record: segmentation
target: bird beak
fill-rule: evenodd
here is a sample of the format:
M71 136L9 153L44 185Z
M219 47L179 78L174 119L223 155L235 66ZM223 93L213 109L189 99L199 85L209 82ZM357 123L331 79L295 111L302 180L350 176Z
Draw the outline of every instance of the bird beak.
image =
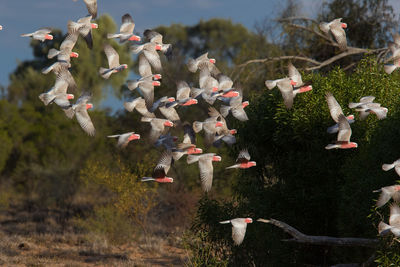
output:
M215 126L216 127L222 127L223 125L223 123L218 121Z
M152 84L154 86L159 86L162 84L158 81L153 81Z
M90 109L93 108L93 104L89 104L91 103L87 104L86 105L86 109Z
M173 97L171 97L169 98L168 99L169 102L174 102L175 100L175 98Z
M244 108L248 106L249 105L249 101L246 101L242 103L242 108Z
M245 221L247 223L251 223L254 221L250 218L246 218Z
M98 24L94 23L91 23L91 28L93 29L97 29L98 28Z
M127 40L131 41L141 41L141 37L134 35Z
M236 91L231 91L229 92L228 92L222 95L222 97L229 98L231 98L239 96L239 93Z
M216 60L212 58L213 59L209 59L209 62L213 64L217 63L216 62Z
M72 94L67 94L67 99L69 100L74 99L74 95Z
M347 28L347 24L346 23L342 23L341 26L343 28Z
M53 36L49 34L46 34L45 37L46 40L53 40Z
M218 87L213 87L212 90L213 92L217 92L218 91Z
M291 80L290 83L291 85L295 86L296 84L297 83Z
M74 58L78 58L79 56L79 54L75 52L71 52L70 55L70 57Z
M161 50L162 49L161 45L156 45L155 48L157 50Z
M231 131L230 129L230 134L233 135L237 133L237 130L236 129L232 129Z

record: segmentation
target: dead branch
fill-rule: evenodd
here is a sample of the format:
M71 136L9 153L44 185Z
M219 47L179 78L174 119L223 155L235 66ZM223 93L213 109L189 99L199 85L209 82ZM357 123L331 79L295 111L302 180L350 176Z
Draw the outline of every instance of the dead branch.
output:
M354 247L352 246L369 247L373 248L376 247L378 243L378 239L358 238L341 238L325 236L316 236L306 235L289 225L283 222L273 219L268 220L264 219L259 219L256 221L272 224L280 228L289 234L294 238L290 239L284 239L283 241L311 244L313 245L332 246L347 246Z
M232 72L232 74L239 70L237 77L242 72L245 67L251 64L256 63L270 63L283 60L298 60L307 62L313 65L305 68L308 71L317 70L327 66L343 58L354 55L361 54L378 54L378 58L381 58L387 55L388 51L387 47L383 48L373 49L367 49L348 46L346 50L342 51L338 54L321 62L315 60L309 57L301 56L287 56L271 57L260 59L255 59L249 60L243 63L236 66ZM307 31L321 38L326 41L328 45L338 47L339 45L329 36L317 30L313 27L308 27L298 24L292 22L296 20L310 21L316 24L319 23L312 19L307 18L303 17L292 17L276 20L280 22L287 24L287 26L302 30Z

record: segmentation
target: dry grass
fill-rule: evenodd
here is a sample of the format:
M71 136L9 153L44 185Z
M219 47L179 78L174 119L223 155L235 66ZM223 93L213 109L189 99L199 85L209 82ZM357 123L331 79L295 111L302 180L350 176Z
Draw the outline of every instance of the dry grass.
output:
M180 266L184 265L186 253L183 249L176 246L178 242L176 235L151 235L136 242L132 241L124 245L116 246L111 244L103 237L77 231L71 222L73 217L70 213L57 210L33 210L29 211L19 210L15 207L0 211L0 266L7 266L131 266Z

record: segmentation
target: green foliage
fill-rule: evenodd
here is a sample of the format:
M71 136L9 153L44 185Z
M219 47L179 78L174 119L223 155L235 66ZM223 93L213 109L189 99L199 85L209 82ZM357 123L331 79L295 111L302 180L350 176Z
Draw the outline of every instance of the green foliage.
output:
M318 74L305 74L303 80L313 82L313 91L296 96L293 109L288 110L284 107L281 95L277 89L266 91L260 96L251 98L248 113L250 119L239 128L239 147L247 146L253 159L257 162L257 167L244 172L235 190L238 201L217 209L213 203L201 202L198 214L199 222L194 224L196 231L205 232L210 236L222 227L214 222L219 219L218 215L226 214L225 219L248 216L254 218L273 218L283 221L307 234L317 235L364 237L375 238L378 232L367 217L377 195L371 192L381 187L394 183L393 174L381 171L382 162L391 162L399 157L395 148L400 145L398 128L399 108L398 90L400 82L397 76L388 76L373 59L365 59L360 63L355 72L349 75L339 69L333 70L325 76ZM361 262L372 254L371 250L354 248L346 251L339 248L329 248L329 257L323 251L328 248L289 245L280 241L284 236L282 231L271 226L254 223L248 227L244 243L235 251L231 244L232 254L230 260L235 266L246 265L250 263L290 265L297 264L331 264L348 260ZM347 107L347 103L358 101L360 97L373 94L378 102L389 109L388 118L380 122L373 114L361 122L356 114L356 121L352 126L353 134L351 139L358 143L359 148L350 150L328 151L324 147L336 139L336 135L328 135L325 130L333 124L324 95L328 91L332 92L346 115L355 112ZM222 240L222 236L214 235L218 243Z

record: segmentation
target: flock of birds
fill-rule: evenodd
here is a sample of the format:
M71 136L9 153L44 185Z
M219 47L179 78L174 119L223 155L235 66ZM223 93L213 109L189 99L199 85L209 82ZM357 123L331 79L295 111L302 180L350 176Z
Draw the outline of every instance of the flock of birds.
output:
M137 91L142 95L124 103L125 109L129 112L138 111L142 116L141 121L150 123L151 128L149 136L150 142L157 146L162 146L166 148L155 167L151 177L142 177L141 182L154 181L160 183L172 183L174 178L166 176L172 164L186 154L188 164L198 162L202 187L205 192L211 191L213 176L213 162L222 161L221 157L213 153L204 153L201 148L196 147L196 134L203 130L206 148L212 145L219 147L224 142L231 146L236 142L235 129L229 129L225 118L231 112L234 117L241 121L249 120L244 108L249 105L249 101L243 101L243 92L239 84L235 83L215 66L216 60L208 57L208 52L187 62L187 67L190 72L199 72L198 88L192 87L185 81L177 81L176 98L164 96L155 101L154 96L155 87L160 86L162 67L159 52L167 56L171 53L172 45L163 43L163 35L151 30L146 30L143 34L147 42L131 46L131 51L138 55L140 79L128 80L127 85L130 91ZM39 95L40 100L46 105L54 103L60 107L71 120L75 116L82 129L90 136L95 136L96 130L88 112L93 106L90 102L91 94L85 91L74 104L69 103L75 96L68 93L68 89L75 89L77 86L69 70L71 66L71 58L78 58L79 54L72 51L79 37L83 36L89 49L93 48L92 31L100 26L90 21L97 17L97 0L84 0L90 15L75 21L68 21L68 33L58 49L49 49L48 58L57 57L57 62L41 71L45 74L52 72L56 75L55 85L48 91ZM354 122L354 115L345 116L340 105L329 91L325 96L332 118L336 124L328 128L327 132L332 134L337 133L337 140L332 144L327 144L326 149L342 149L357 148L357 143L349 141L352 134L350 124ZM265 81L266 87L271 90L276 87L280 90L286 108L291 109L295 96L312 90L312 86L303 82L301 75L290 61L288 67L288 77ZM373 112L380 119L385 119L388 109L374 102L374 96L364 96L356 103L349 103L349 107L359 112L361 121ZM209 117L202 121L181 123L177 109L197 104L201 98L210 105L208 112ZM107 80L112 75L128 68L127 64L120 64L118 54L110 44L104 44L104 52L108 60L108 67L101 67L98 75ZM347 25L338 18L328 23L322 22L319 27L325 34L333 36L341 50L347 48L345 29ZM142 41L141 37L134 34L135 23L129 14L124 14L119 33L108 33L107 39L118 38L120 43L138 41ZM252 218L233 218L219 223L232 225L232 237L235 244L240 246L245 236L247 224L252 223ZM382 221L379 225L379 233L384 234L390 231L396 236L400 237L400 207L392 204L389 226ZM380 208L392 198L400 203L400 185L392 185L373 192L382 192L376 204ZM227 169L235 168L246 169L257 165L253 162L247 149L241 149L235 163ZM134 132L107 136L111 138L118 138L117 146L124 148L131 141L140 139L140 135ZM54 39L49 28L43 28L32 33L20 35L42 41ZM184 136L181 143L175 144L178 138L167 132L170 127L183 127ZM389 45L394 58L400 54L400 35L395 35L394 42ZM400 176L400 159L391 164L385 164L381 167L386 171L393 167ZM392 65L385 65L385 72L390 73L400 66L400 60L394 60ZM224 102L219 111L213 106L216 100ZM157 118L154 112L158 109L165 118Z

